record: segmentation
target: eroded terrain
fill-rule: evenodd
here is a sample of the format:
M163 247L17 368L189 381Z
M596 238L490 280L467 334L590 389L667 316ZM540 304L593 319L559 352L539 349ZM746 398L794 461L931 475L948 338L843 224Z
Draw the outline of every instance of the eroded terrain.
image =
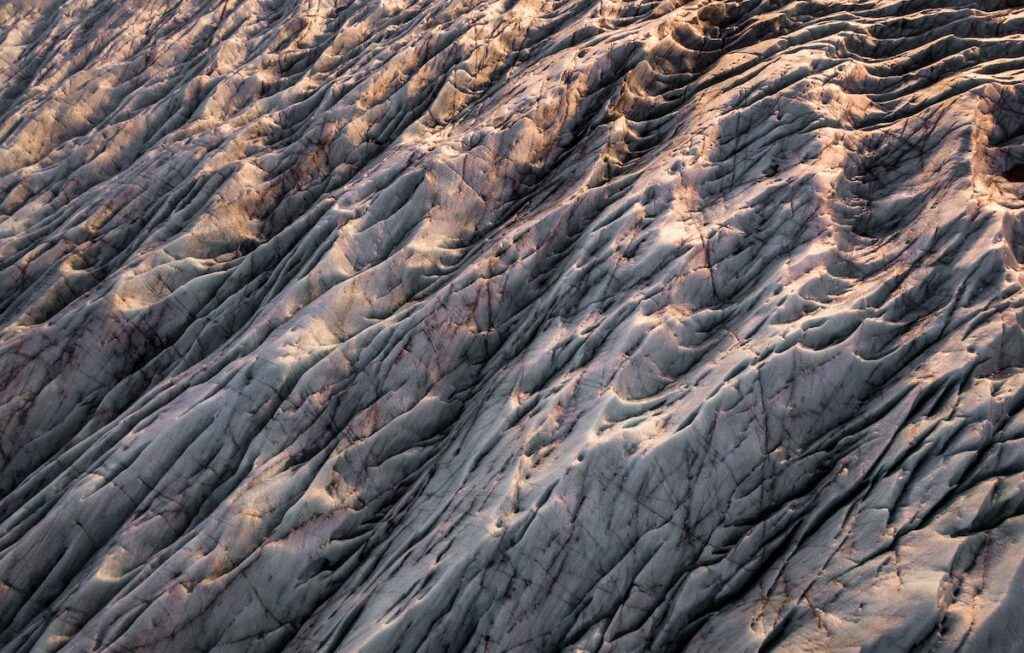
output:
M1024 639L1024 290L1024 10L1007 1L359 0L7 0L0 16L0 651L85 651L1010 651Z

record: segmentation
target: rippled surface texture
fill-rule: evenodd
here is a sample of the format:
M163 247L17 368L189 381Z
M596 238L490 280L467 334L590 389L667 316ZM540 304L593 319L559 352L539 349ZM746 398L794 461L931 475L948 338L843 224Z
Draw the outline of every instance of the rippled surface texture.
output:
M1024 9L1004 1L360 0L121 0L6 0L0 14L0 651L843 651L1010 651L1024 638L1024 290Z

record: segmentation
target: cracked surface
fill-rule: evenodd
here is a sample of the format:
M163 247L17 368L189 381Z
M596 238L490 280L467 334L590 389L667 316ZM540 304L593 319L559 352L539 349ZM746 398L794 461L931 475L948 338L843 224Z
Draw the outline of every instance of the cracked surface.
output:
M681 0L180 0L8 0L0 12L0 651L975 651L1014 650L1024 636L1024 406L1021 264L1024 255L1024 11L1016 1L901 0L688 2Z

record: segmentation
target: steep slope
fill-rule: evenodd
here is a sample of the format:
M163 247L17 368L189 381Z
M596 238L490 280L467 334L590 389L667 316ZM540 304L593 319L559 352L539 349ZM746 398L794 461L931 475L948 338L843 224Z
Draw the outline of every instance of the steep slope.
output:
M1009 651L1024 638L1024 290L1024 9L1015 2L936 0L686 2L634 0L12 0L0 7L0 651L636 651Z

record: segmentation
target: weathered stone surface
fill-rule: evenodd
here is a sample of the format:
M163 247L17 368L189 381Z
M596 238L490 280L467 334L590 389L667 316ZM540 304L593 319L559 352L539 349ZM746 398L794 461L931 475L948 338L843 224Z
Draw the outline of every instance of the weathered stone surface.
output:
M1005 1L289 0L10 0L0 7L0 651L768 651L1014 651L1024 640L1024 290L1024 9Z

